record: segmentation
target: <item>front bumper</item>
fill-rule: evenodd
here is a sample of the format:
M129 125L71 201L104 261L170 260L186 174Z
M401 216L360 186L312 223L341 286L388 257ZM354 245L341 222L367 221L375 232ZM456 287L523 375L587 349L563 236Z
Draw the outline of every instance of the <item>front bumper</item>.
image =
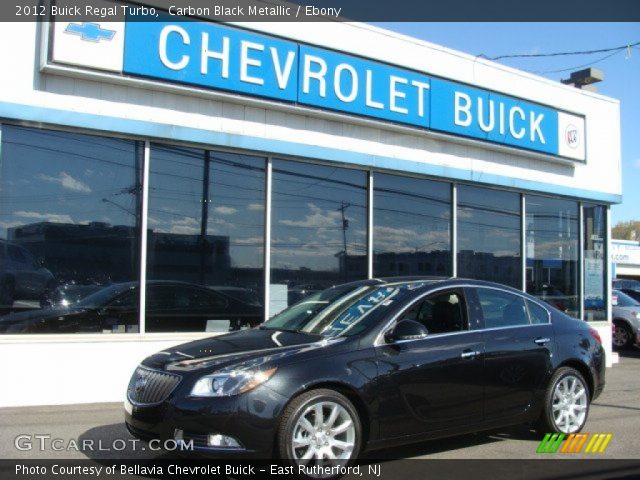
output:
M127 428L132 435L146 441L156 439L162 442L179 438L196 452L216 457L229 457L269 459L273 457L275 439L280 415L286 404L288 399L263 385L248 393L229 397L207 398L189 397L189 389L179 388L164 402L154 405L141 405L131 402L128 396L125 402L125 421ZM208 436L217 434L235 438L241 447L211 447L208 443Z

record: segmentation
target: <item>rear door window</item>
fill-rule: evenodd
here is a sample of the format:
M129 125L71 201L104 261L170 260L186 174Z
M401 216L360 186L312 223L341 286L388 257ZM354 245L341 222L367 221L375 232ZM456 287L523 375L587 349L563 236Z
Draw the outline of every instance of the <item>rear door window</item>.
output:
M549 313L545 308L534 302L526 299L526 303L528 310L530 319L532 324L546 324L550 322Z
M524 297L496 289L478 288L477 292L484 321L485 328L506 328L531 324L526 306Z

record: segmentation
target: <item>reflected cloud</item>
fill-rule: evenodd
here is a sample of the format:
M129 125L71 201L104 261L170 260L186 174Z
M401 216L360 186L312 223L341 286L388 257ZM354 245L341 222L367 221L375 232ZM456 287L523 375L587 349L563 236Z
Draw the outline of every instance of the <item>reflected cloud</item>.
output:
M32 219L42 220L54 223L66 223L73 224L75 223L69 215L65 214L42 213L31 211L17 211L13 214L18 217Z
M449 245L449 230L431 231L422 233L410 228L398 228L383 226L376 226L374 232L374 250L377 252L393 252L400 253L413 252L422 250L427 251L447 249Z
M81 181L73 177L65 172L61 172L58 176L48 176L41 173L38 178L44 181L58 184L64 188L72 191L84 193L90 193L92 192L91 188Z
M231 215L235 214L238 210L236 208L225 206L221 206L214 208L214 212L215 212L221 215Z
M279 220L279 223L286 226L313 228L322 228L335 227L340 226L341 212L339 211L324 210L312 203L306 204L311 211L311 213L305 216L304 220Z

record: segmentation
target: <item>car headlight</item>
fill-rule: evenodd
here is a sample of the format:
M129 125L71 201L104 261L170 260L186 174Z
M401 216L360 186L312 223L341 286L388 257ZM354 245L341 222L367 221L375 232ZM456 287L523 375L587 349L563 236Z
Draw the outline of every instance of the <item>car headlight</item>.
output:
M226 372L220 372L204 376L197 381L191 391L191 396L200 397L217 397L230 396L244 393L249 391L267 381L276 372L277 368L273 368L266 370L233 370Z

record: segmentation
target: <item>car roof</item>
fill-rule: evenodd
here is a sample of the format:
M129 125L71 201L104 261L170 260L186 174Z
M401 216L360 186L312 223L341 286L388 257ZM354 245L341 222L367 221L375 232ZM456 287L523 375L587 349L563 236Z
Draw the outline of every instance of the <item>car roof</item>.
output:
M448 285L452 287L465 285L466 286L490 287L502 289L520 294L527 294L521 290L499 283L462 277L423 276L404 276L402 277L383 277L357 281L346 283L341 285L351 285L355 287L359 286L378 285L392 285L406 283L424 282L428 284L423 288L430 288L437 284Z

